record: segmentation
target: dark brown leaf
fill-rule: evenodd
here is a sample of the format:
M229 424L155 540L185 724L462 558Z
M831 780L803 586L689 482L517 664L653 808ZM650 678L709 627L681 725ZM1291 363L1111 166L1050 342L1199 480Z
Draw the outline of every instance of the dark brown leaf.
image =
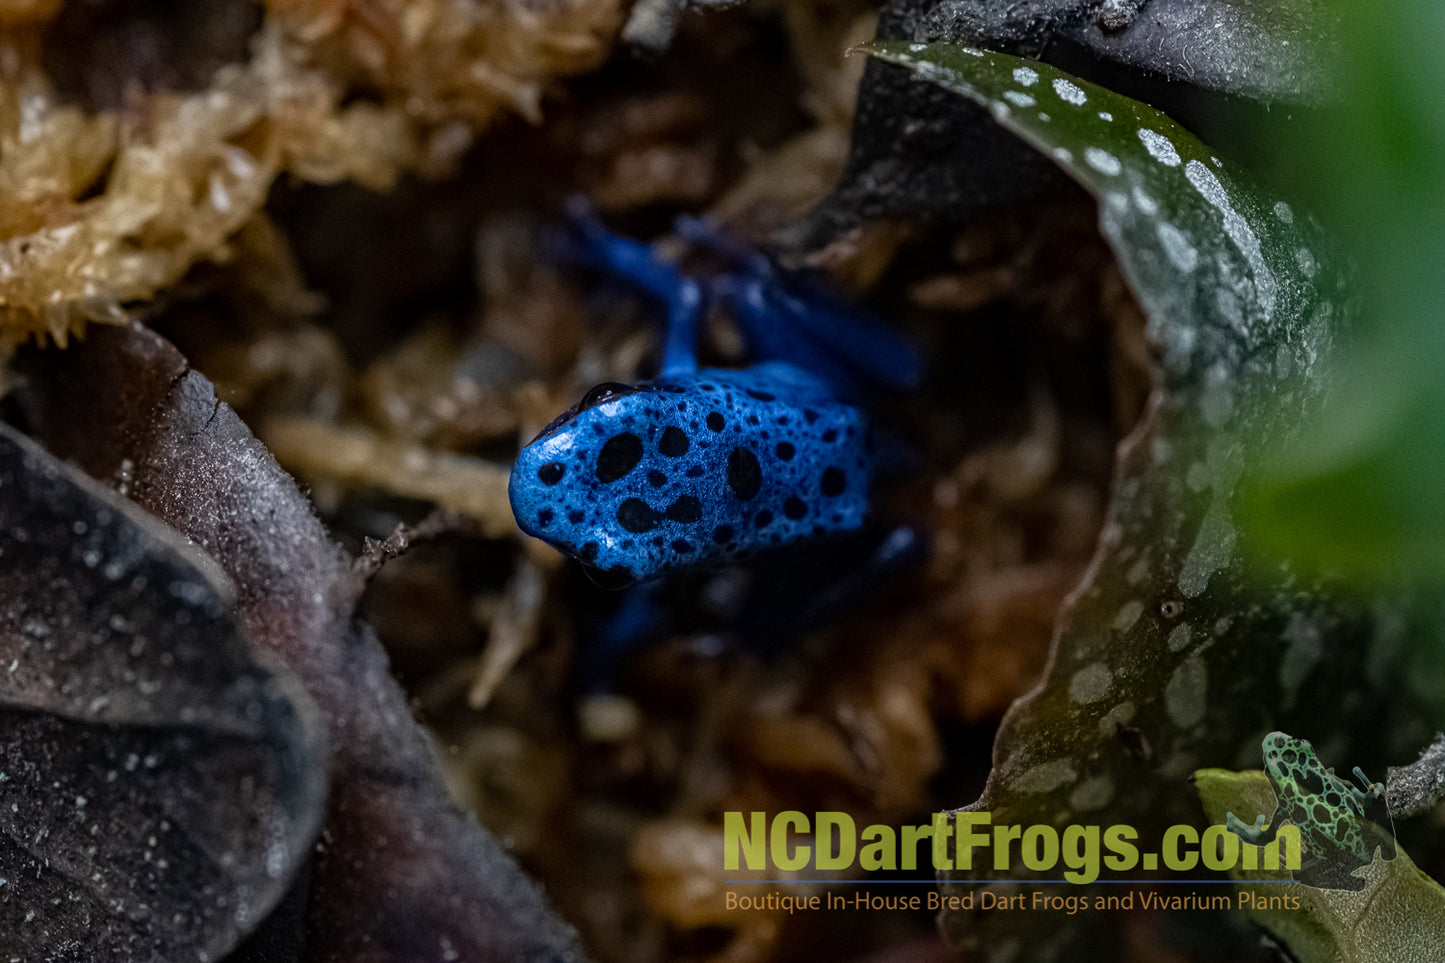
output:
M354 618L356 586L347 561L327 537L306 500L231 409L217 401L210 384L157 334L135 327L97 330L72 351L31 355L22 403L38 438L97 477L122 480L133 500L204 547L237 583L240 620L253 635L280 654L315 699L328 726L333 755L331 800L313 874L307 915L308 959L349 961L580 959L571 931L553 916L539 892L498 844L448 799L428 745L410 715L404 694L388 672L386 657L370 630Z
M247 640L237 626L230 582L211 561L151 517L0 423L0 759L0 953L7 959L114 961L215 960L232 948L274 907L307 855L324 807L325 760L314 710L292 675Z

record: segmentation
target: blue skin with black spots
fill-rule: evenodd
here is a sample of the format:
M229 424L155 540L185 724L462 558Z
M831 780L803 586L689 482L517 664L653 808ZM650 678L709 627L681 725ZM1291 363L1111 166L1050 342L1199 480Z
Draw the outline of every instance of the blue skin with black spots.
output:
M622 583L653 578L675 569L730 559L810 538L859 530L866 518L873 479L870 430L862 407L846 399L855 387L837 373L853 365L832 346L819 344L800 352L795 346L808 343L807 325L797 324L796 312L812 310L815 302L784 288L787 280L762 257L717 243L737 269L702 286L656 256L650 246L610 234L587 211L574 211L575 242L585 260L609 275L623 278L664 304L669 325L660 378L637 385L601 384L521 451L513 469L508 492L519 527ZM824 375L788 361L770 360L739 370L697 367L695 333L712 296L725 300L749 337L823 359ZM826 307L843 319L824 326L830 336L847 338L850 322L869 343L866 352L884 358L890 370L861 375L892 384L916 381L916 358L895 337L863 318L842 316L835 301ZM695 221L686 226L696 240L707 241ZM782 333L785 326L805 329L802 335Z

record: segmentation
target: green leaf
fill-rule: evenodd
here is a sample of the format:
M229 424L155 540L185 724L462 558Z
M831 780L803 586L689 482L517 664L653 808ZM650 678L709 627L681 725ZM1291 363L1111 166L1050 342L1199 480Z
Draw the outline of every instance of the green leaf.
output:
M1316 393L1312 380L1319 358L1330 351L1345 296L1344 278L1319 227L1280 198L1269 196L1172 120L1153 108L1039 63L964 46L886 42L869 48L876 57L911 67L918 75L969 97L988 108L998 123L1045 153L1099 200L1101 228L1149 319L1151 338L1164 349L1165 375L1170 387L1200 388L1196 412L1209 428L1232 426L1239 392L1265 378L1282 378L1291 389Z
M913 35L1004 50L1040 49L1050 43L1083 47L1100 59L1126 65L1149 76L1244 98L1311 104L1336 96L1343 80L1332 71L1332 55L1339 44L1336 6L1320 0L1273 0L1267 3L1241 3L1228 0L1150 0L1146 11L1139 1L1082 4L1074 0L936 0L921 15L901 0L887 5L894 15L884 22L905 24Z
M1187 777L1202 764L1256 759L1261 736L1277 727L1325 741L1370 732L1375 753L1405 750L1410 739L1426 741L1425 721L1403 698L1359 698L1361 691L1396 692L1403 688L1393 658L1405 616L1389 604L1349 608L1329 585L1301 580L1278 558L1253 570L1239 553L1238 480L1265 450L1288 441L1322 396L1322 372L1349 311L1343 273L1316 222L1253 181L1155 109L1036 62L965 47L889 42L870 51L984 105L999 123L1053 159L1098 200L1101 229L1148 319L1148 334L1158 356L1154 393L1142 422L1119 447L1113 495L1096 559L1059 622L1051 659L1038 688L1012 706L996 738L994 767L982 797L970 809L991 811L993 824L1131 824L1146 838L1170 824L1198 820ZM1084 939L1108 942L1081 917L1031 917L1025 927L1001 914L951 914L943 922L955 947L987 960L1078 958Z
M1445 945L1445 889L1417 867L1398 845L1394 860L1379 859L1360 872L1367 881L1363 892L1316 888L1297 883L1238 885L1238 902L1250 916L1289 948L1293 957L1303 963L1373 963L1384 959L1397 963L1428 963L1439 958L1440 947ZM1257 771L1236 772L1206 768L1195 773L1195 783L1208 822L1223 825L1227 812L1271 814L1275 805L1273 789L1264 773ZM1250 878L1289 880L1289 871L1249 870ZM1241 879L1237 870L1230 875Z
M1445 583L1445 499L1440 496L1440 479L1445 473L1445 387L1445 329L1440 324L1440 269L1445 253L1445 63L1435 50L1445 25L1445 7L1431 0L1384 3L1341 2L1350 41L1335 69L1345 78L1342 107L1324 116L1306 142L1279 145L1321 162L1293 165L1296 178L1313 192L1359 263L1368 337L1339 360L1346 383L1299 443L1288 447L1263 471L1250 507L1261 545L1307 556L1364 584Z

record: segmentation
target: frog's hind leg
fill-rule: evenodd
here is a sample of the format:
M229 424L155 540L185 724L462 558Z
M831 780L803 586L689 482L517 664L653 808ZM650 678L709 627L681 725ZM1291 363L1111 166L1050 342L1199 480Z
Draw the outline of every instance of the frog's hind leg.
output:
M1324 860L1310 860L1306 859L1298 870L1293 873L1294 878L1301 884L1319 889L1362 892L1368 883L1365 878L1355 875L1356 866Z
M694 373L697 368L697 340L699 324L707 309L706 292L697 282L681 273L676 265L659 257L654 246L615 234L606 227L586 199L575 197L568 201L568 231L557 246L559 259L620 281L659 303L664 308L666 328L661 374L665 378Z
M760 358L786 361L817 374L840 388L854 389L863 384L895 390L913 390L921 381L921 361L914 347L880 320L804 277L778 269L767 256L734 240L704 221L683 217L675 222L678 235L720 256L734 269L713 283L715 295L728 304L754 352Z

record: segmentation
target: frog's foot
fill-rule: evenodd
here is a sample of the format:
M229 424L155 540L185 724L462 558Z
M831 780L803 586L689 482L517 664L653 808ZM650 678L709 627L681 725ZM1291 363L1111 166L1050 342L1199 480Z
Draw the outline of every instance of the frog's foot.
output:
M1364 788L1364 794L1373 799L1384 798L1386 788L1384 784L1371 782L1363 771L1361 767L1357 766L1353 768L1353 774Z
M1248 842L1257 845L1265 834L1267 820L1264 815L1259 815L1252 826L1246 826L1231 812L1228 812L1226 821L1226 829Z
M1381 826L1390 826L1391 822L1386 795L1386 786L1382 783L1372 783L1359 766L1353 768L1353 775L1365 789L1362 790L1344 782L1350 791L1345 803L1358 815Z

